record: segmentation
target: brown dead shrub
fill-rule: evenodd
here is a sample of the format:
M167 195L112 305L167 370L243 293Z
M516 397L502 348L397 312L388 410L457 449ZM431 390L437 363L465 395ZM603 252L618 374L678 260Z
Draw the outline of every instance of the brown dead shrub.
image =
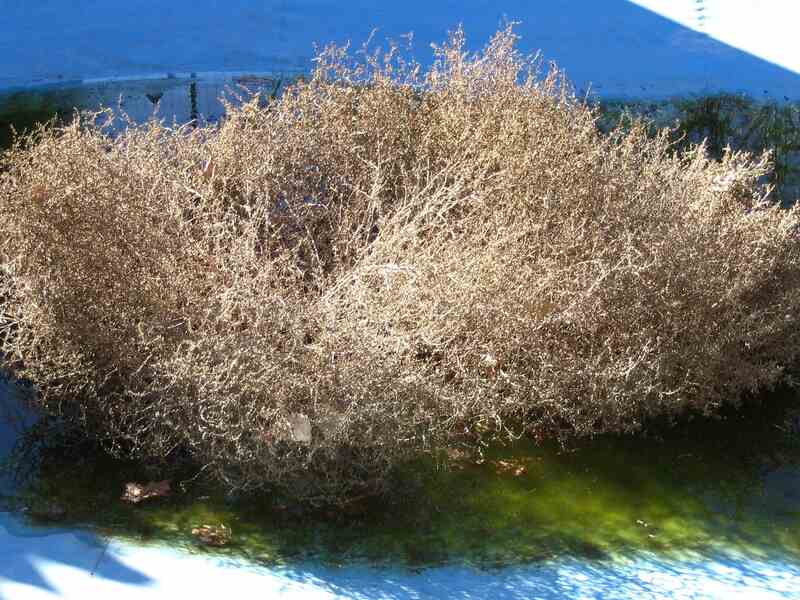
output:
M3 346L6 366L38 385L42 408L71 418L128 453L152 457L188 454L214 477L237 489L276 485L314 503L380 491L393 464L434 447L522 434L577 435L636 430L649 417L715 409L778 382L798 358L800 279L797 212L772 206L757 183L769 161L729 151L720 162L709 160L701 146L678 156L665 135L649 138L645 126L601 136L592 110L575 99L558 73L539 76L538 63L517 54L511 29L499 32L481 55L466 55L460 32L437 52L438 61L424 74L392 52L356 62L337 47L322 52L315 75L264 108L256 101L230 109L222 126L194 130L151 122L112 136L86 119L60 129L42 129L32 142L6 153L0 178Z

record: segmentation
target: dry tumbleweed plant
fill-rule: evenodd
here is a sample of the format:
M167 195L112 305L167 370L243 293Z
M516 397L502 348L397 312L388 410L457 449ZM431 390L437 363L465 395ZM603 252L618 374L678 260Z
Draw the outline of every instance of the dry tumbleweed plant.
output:
M436 63L425 73L396 54L366 54L359 62L335 46L321 52L315 74L264 107L256 100L230 109L219 128L168 127L156 120L113 136L87 119L59 129L42 129L3 157L0 187L2 342L6 367L37 384L41 407L77 422L125 452L149 457L190 456L216 478L235 488L254 489L273 484L311 502L336 501L381 489L393 464L433 447L531 433L562 436L636 430L648 417L714 409L779 381L800 350L798 212L769 205L758 183L768 161L729 152L720 163L709 160L701 147L678 156L665 135L649 138L642 126L601 136L593 110L577 100L554 69L542 77L537 61L517 54L514 33L507 28L478 55L465 54L461 32L436 51Z

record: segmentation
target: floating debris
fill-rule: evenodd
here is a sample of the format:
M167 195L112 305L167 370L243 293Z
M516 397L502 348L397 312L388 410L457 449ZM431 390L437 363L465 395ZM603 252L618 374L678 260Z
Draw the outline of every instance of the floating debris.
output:
M458 471L465 469L468 465L479 464L479 459L475 459L473 453L464 450L460 448L455 448L451 447L445 449L444 452L449 468Z
M524 475L528 473L527 467L519 462L507 460L499 460L491 462L492 465L498 473L509 473L516 477Z
M125 485L125 490L121 498L124 501L136 504L149 498L162 497L169 495L171 491L170 481L166 480L155 482L151 482L146 484L142 484L134 482L130 482Z
M202 525L191 530L192 535L196 537L201 543L211 546L219 547L227 544L231 541L232 535L231 529L222 524L218 526L208 525Z

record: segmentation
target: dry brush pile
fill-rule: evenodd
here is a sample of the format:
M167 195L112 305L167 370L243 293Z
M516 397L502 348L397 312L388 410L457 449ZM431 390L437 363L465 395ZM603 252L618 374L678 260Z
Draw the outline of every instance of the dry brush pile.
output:
M4 156L0 178L2 342L6 368L38 385L40 406L74 421L123 452L148 457L188 455L213 477L236 489L275 485L313 503L382 490L387 472L399 461L434 448L529 433L560 436L636 430L648 417L713 410L780 381L799 356L800 252L797 211L773 207L758 184L769 160L728 152L721 162L708 159L702 147L678 155L665 135L649 138L644 126L603 136L597 130L593 111L575 98L557 72L541 77L537 62L519 55L511 29L500 32L479 55L468 55L457 32L425 73L396 54L366 54L359 62L333 46L321 54L315 75L265 106L256 100L233 108L219 127L170 127L154 121L113 136L86 118L67 127L41 130Z

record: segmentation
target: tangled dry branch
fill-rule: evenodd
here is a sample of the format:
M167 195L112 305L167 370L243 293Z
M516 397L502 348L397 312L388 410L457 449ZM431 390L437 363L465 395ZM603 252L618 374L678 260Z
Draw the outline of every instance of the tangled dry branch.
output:
M81 424L122 451L147 456L189 455L225 484L249 490L275 484L308 501L335 501L381 489L396 462L437 446L523 434L576 435L635 430L649 417L694 410L709 412L754 390L774 385L798 358L800 281L798 212L773 207L758 184L769 160L728 152L721 162L707 159L703 147L675 154L666 135L648 138L644 126L601 136L593 110L574 98L560 74L518 54L512 29L499 32L481 54L467 55L460 31L436 51L436 63L425 72L393 51L354 59L335 46L321 52L315 74L266 105L257 99L230 109L221 126L192 129L153 121L114 136L87 118L61 128L44 128L3 156L0 178L1 327L5 366L38 385L40 406Z

